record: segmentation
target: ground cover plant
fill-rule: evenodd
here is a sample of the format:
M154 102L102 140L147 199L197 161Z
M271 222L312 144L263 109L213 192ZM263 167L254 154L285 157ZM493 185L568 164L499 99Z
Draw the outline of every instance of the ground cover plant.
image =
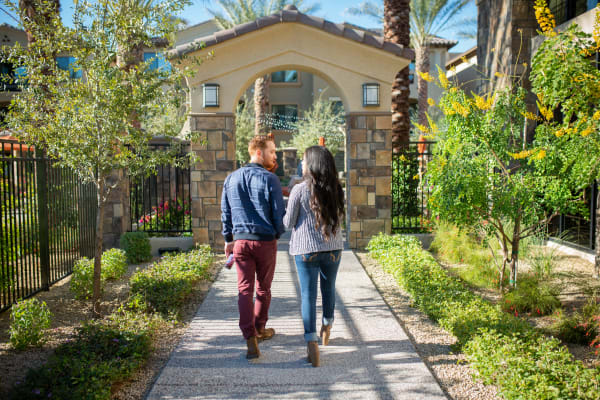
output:
M93 283L94 265L93 260L84 257L76 261L73 270L72 277L70 283L70 288L77 299L90 299L93 293ZM107 280L114 280L120 278L127 270L127 258L125 252L120 249L113 248L102 253L101 263L102 267L101 276L101 290Z
M176 323L179 310L174 305L169 309L168 318L147 308L131 307L126 300L120 307L103 319L85 322L77 331L73 338L59 346L45 364L28 371L25 379L15 385L10 393L11 399L45 399L49 398L104 399L111 399L111 391L115 384L127 379L147 360L152 350L152 339L161 331ZM208 246L201 246L193 251L164 257L153 266L160 266L161 271L176 270L190 272L186 277L194 282L207 277L207 269L212 265L213 257ZM181 299L180 292L172 292L169 287L155 285L153 295L162 299L174 295ZM135 296L130 291L130 299ZM180 300L176 306L183 305Z
M120 247L125 251L128 263L135 264L148 261L152 258L151 251L151 246L147 232L127 232L122 234L120 240Z
M429 253L423 250L418 240L411 237L391 236L381 234L371 240L368 247L369 253L384 269L395 277L400 285L410 294L416 306L457 338L456 347L464 352L479 376L484 382L497 385L501 395L508 399L597 399L600 395L600 368L585 368L581 362L573 359L569 352L555 339L549 339L521 319L502 311L499 306L494 306L468 290L459 279L448 275Z
M15 349L21 350L29 346L39 346L43 344L45 340L45 331L49 328L52 315L45 302L41 302L34 298L23 300L13 305L11 309L10 342Z
M130 306L146 311L159 313L166 317L176 314L183 301L190 292L197 281L206 277L207 271L212 262L212 257L209 245L203 245L187 253L169 254L165 255L162 260L156 263L149 268L135 273L130 280L131 293Z

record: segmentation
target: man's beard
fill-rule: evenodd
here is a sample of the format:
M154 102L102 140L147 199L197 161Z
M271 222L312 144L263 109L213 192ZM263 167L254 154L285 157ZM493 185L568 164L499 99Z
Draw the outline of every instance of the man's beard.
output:
M274 159L271 161L264 160L263 163L263 165L265 169L270 170L275 166L276 160Z

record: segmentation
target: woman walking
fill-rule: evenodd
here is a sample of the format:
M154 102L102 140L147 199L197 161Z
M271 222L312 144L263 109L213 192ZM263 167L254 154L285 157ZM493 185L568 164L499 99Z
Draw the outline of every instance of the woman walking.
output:
M333 156L324 146L312 146L305 150L303 165L304 182L294 186L290 194L284 222L287 229L293 228L288 252L294 256L301 289L301 311L309 360L314 368L320 365L318 338L316 331L316 309L317 285L320 278L323 314L320 335L323 345L328 345L332 323L334 319L335 297L335 283L343 246L342 232L341 226L344 215L344 194L338 178Z

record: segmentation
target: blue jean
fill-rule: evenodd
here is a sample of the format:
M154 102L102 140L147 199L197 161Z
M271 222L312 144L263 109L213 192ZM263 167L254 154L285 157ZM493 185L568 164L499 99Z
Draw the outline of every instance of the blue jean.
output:
M335 284L337 273L341 258L341 250L319 252L294 256L301 289L301 311L305 333L304 337L307 342L312 341L318 341L318 337L316 331L316 311L317 285L320 275L320 286L322 299L323 317L322 321L324 325L331 325L334 319L335 299Z

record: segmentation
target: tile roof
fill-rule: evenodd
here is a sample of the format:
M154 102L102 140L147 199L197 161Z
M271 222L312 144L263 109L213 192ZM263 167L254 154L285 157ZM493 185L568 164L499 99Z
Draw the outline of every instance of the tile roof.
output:
M407 59L414 59L414 52L413 50L391 42L386 42L383 37L374 34L368 31L359 29L355 29L344 23L336 24L321 18L301 13L293 6L287 6L282 10L269 16L261 17L254 21L238 25L229 29L219 31L207 36L195 39L194 41L177 46L168 53L170 57L182 56L189 53L200 49L204 42L204 49L245 34L279 23L298 23L322 30L334 35L343 37L350 40L388 52Z

